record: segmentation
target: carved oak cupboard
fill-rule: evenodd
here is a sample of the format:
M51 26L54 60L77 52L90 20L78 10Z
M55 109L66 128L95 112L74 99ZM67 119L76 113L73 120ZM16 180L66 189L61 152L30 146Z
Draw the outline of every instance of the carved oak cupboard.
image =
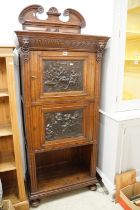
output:
M76 11L72 9L65 10L63 15L69 16L69 21L63 22L59 20L60 13L53 6L47 13L48 17L47 20L38 20L37 13L43 13L43 8L38 5L32 5L27 7L20 13L19 20L23 27L23 31L16 31L19 43L19 47L21 74L22 90L21 90L24 113L25 128L26 134L26 145L28 160L28 177L30 185L30 199L33 206L37 206L40 198L47 196L86 186L92 186L97 183L96 176L96 163L98 135L98 119L100 71L100 65L103 53L108 37L81 35L80 32L85 25L84 18Z

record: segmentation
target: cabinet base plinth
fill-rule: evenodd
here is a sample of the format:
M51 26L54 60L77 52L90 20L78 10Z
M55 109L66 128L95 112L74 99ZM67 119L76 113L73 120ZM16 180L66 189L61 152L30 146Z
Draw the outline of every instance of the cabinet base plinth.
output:
M32 194L32 193L29 195L30 199L31 203L30 201L32 207L37 207L39 205L40 201L40 199L54 195L70 191L85 187L93 187L93 186L97 188L96 183L98 182L96 178L90 178L92 179L85 182L75 184L68 186L62 187L58 189L48 190L48 191L46 190L45 192L45 190L41 192L42 191L37 192Z
M92 191L96 191L97 190L97 186L98 185L94 184L90 186L89 185L89 189Z
M31 200L31 202L30 202L32 207L38 207L40 204L40 199L33 199L35 200Z

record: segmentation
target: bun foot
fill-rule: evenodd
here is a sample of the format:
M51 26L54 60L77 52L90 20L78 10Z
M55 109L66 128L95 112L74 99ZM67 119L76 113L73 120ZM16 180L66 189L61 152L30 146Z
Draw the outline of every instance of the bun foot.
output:
M89 189L92 191L96 191L97 190L97 186L98 185L94 184L90 186L89 185Z
M36 200L31 200L31 202L30 202L32 207L38 207L40 204L40 199L34 199Z

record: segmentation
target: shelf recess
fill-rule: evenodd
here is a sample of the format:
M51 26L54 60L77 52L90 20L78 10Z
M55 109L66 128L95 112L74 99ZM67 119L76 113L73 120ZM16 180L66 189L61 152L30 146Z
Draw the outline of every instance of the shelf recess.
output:
M8 125L9 126L0 127L0 137L12 135L12 130L10 126Z
M16 170L15 162L13 161L8 161L10 162L6 162L0 163L0 172L6 172L7 171Z
M5 97L9 96L8 91L9 90L3 89L5 90L0 90L0 97Z

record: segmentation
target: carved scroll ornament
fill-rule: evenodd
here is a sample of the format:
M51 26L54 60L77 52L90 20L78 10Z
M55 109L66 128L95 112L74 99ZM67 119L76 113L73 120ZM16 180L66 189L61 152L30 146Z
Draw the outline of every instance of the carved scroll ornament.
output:
M84 19L81 14L77 11L73 9L66 9L63 14L63 16L68 16L69 18L67 22L64 22L59 19L60 14L61 15L55 7L51 7L46 14L47 14L47 18L45 20L41 20L38 18L38 14L42 14L44 12L44 8L42 6L38 5L32 5L23 9L19 16L19 21L22 25L24 30L28 30L33 31L31 30L42 31L54 32L73 33L79 33L81 32L81 28L84 28L86 24Z

